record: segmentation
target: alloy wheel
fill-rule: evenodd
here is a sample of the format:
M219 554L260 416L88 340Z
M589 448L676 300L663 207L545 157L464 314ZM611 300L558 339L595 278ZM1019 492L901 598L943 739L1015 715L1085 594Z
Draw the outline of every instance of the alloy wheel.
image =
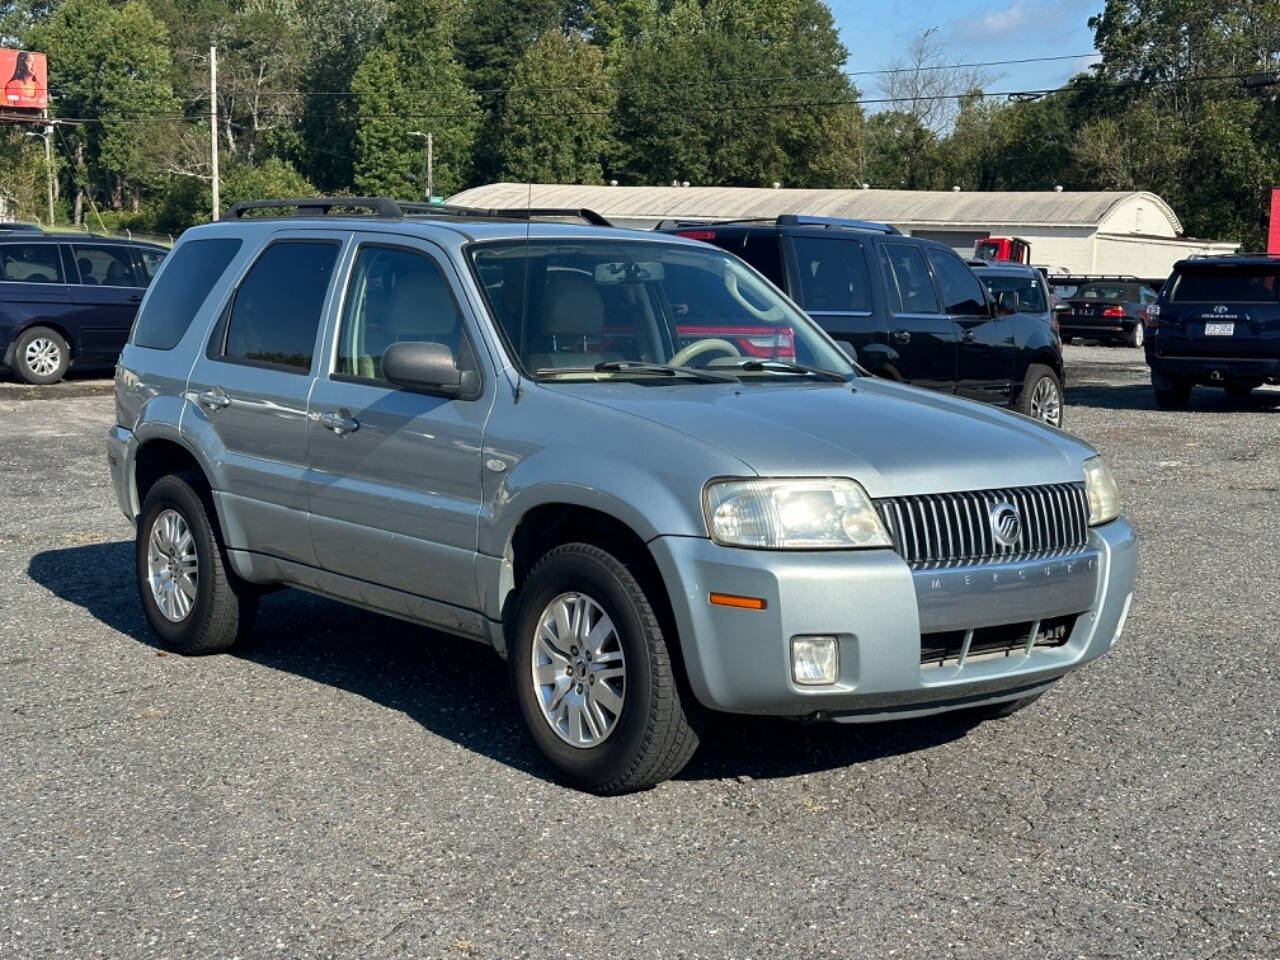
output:
M179 511L169 508L159 513L153 522L148 540L148 561L149 581L154 601L161 614L168 620L175 623L183 621L190 613L198 596L198 560L194 537L187 521Z
M622 713L626 692L625 659L619 634L615 624L597 601L580 592L566 592L547 603L537 621L530 666L534 688L543 718L561 740L577 749L595 747L609 737L616 728Z
M1030 406L1030 414L1032 418L1056 427L1061 425L1062 405L1060 393L1056 383L1052 378L1045 376L1038 381L1033 390Z
M24 362L29 370L34 374L41 377L49 376L56 372L61 362L61 352L59 346L51 339L44 337L38 337L31 340L27 345L23 355Z

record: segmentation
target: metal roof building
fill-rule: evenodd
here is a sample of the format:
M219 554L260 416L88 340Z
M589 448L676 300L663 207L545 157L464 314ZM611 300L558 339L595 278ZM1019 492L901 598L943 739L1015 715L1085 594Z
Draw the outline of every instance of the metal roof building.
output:
M922 191L841 189L782 189L735 187L632 187L589 185L498 183L468 189L449 199L452 204L486 207L557 207L594 209L619 225L649 228L666 219L721 220L774 217L786 213L878 220L890 223L907 233L939 240L970 256L976 240L991 236L1018 236L1031 242L1032 262L1052 269L1078 273L1129 273L1141 276L1164 276L1175 261L1193 253L1232 253L1239 244L1183 239L1181 225L1173 209L1158 195L1144 191L1114 192L1021 191L1017 192Z

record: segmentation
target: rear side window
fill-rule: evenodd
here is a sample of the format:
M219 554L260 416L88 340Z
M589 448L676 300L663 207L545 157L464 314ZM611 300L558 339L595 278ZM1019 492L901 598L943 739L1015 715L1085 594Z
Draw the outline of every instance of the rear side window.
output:
M802 307L810 311L869 311L871 307L868 272L863 246L855 240L848 239L797 237L792 240L799 273L799 289Z
M11 282L38 283L64 283L57 243L2 243L0 247L0 279Z
M1235 267L1204 270L1187 270L1181 273L1173 287L1171 298L1172 302L1261 303L1275 302L1280 284L1277 280L1280 271L1273 267L1262 266L1258 267Z
M76 261L81 285L118 286L142 286L135 275L130 249L124 245L82 244L72 244L73 255Z
M938 314L939 310L937 298L923 256L918 248L903 244L881 244L881 256L891 312L898 313Z
M986 302L981 283L969 268L954 254L949 251L931 249L928 254L934 266L944 300L944 311L949 314L974 316L987 313Z
M333 274L339 246L337 242L300 240L277 242L269 246L254 264L237 289L224 330L220 351L216 344L210 351L215 358L272 366L291 372L305 373L310 370L325 297Z
M165 350L172 349L182 338L213 286L241 247L241 240L233 238L192 240L180 246L168 260L136 321L132 341L136 346Z

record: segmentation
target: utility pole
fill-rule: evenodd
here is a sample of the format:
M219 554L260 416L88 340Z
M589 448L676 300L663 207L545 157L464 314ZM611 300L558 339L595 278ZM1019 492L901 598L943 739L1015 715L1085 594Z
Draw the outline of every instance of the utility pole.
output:
M47 178L47 192L49 219L50 226L54 226L55 218L54 195L54 177L51 142L54 129L52 125L46 125L44 139Z
M423 138L426 142L426 198L429 203L434 194L433 171L433 132L409 131L410 136Z
M210 118L211 153L212 217L214 221L219 220L220 196L220 191L218 155L217 108L217 63L216 46L210 46L210 95L211 99Z

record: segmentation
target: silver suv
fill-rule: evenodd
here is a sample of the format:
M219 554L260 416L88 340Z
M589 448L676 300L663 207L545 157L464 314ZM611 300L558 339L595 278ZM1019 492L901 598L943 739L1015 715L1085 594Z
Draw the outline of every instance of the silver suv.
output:
M698 241L607 227L348 199L257 202L183 235L150 287L119 365L108 457L121 508L136 525L136 571L144 612L163 643L186 654L224 652L248 632L261 593L271 585L290 585L490 644L507 661L515 704L540 753L568 781L602 793L641 788L675 775L693 755L706 711L862 722L971 709L998 715L1024 706L1070 670L1105 653L1118 639L1129 608L1138 550L1106 464L1082 441L1013 413L869 377L786 297L736 257Z

